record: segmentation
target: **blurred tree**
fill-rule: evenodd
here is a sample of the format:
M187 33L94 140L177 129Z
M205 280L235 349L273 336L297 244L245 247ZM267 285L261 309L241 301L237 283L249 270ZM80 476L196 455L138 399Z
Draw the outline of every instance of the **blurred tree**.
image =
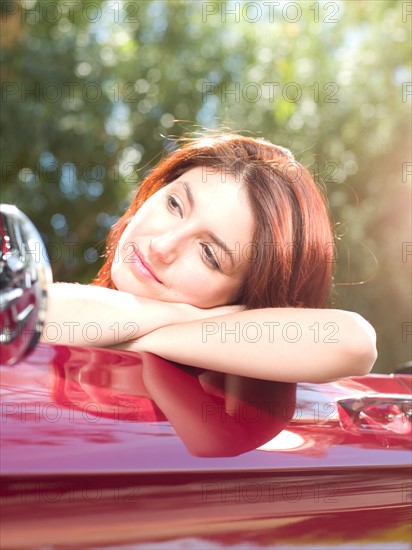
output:
M1 3L2 86L1 136L2 202L15 203L32 218L47 242L56 280L89 282L98 270L103 239L111 225L124 210L144 173L158 160L161 149L175 146L173 138L189 130L227 126L234 130L260 135L292 149L298 159L309 166L328 196L338 236L339 262L336 273L336 306L361 312L378 330L380 356L375 370L385 371L410 358L412 336L407 336L411 309L410 208L411 125L410 16L402 3L392 0L348 2L240 2L124 1L6 0Z

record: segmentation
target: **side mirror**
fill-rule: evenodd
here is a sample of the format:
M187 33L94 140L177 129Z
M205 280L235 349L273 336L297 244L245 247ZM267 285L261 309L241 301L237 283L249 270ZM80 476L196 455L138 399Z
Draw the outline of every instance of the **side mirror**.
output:
M16 206L6 205L0 205L0 343L1 349L0 354L1 364L13 364L23 358L28 352L34 348L40 337L46 315L47 287L52 281L52 273L50 264L43 240L32 222Z

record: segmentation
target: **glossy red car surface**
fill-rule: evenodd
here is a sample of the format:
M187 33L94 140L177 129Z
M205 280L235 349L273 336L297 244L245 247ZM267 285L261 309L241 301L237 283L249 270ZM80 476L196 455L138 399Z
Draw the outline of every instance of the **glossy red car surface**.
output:
M149 354L139 355L109 350L39 345L27 358L12 366L2 366L1 470L2 476L1 548L9 548L245 548L410 548L411 491L411 375L372 375L324 384L290 384L259 381L176 365Z

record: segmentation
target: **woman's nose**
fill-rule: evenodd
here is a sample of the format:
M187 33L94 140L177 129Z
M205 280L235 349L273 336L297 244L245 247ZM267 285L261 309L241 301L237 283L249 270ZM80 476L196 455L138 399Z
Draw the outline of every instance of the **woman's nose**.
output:
M176 258L178 250L179 244L179 239L175 232L169 232L159 236L153 237L150 242L149 251L149 255L156 260L169 264L173 262Z

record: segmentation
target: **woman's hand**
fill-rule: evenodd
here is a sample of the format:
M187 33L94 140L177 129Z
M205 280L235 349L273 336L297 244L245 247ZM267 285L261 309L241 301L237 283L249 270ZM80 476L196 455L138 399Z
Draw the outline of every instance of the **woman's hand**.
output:
M179 321L171 324L177 324L185 322L200 321L204 319L237 313L244 310L244 306L240 305L221 306L205 309L200 308L187 304L169 303L169 307L173 309L178 316ZM132 338L121 343L116 343L110 346L112 349L116 349L137 352L144 352L149 350L149 343L153 339L149 337L153 335L156 340L156 328L139 337Z
M187 304L169 303L169 307L173 308L179 316L180 321L171 324L177 324L185 322L200 321L204 319L237 313L244 310L244 306L240 305L235 305L221 306L205 309L200 308ZM151 349L150 344L153 340L156 341L156 329L152 329L154 330L146 333L146 334L136 338L132 338L121 343L116 343L110 346L113 349L137 352L145 352Z

